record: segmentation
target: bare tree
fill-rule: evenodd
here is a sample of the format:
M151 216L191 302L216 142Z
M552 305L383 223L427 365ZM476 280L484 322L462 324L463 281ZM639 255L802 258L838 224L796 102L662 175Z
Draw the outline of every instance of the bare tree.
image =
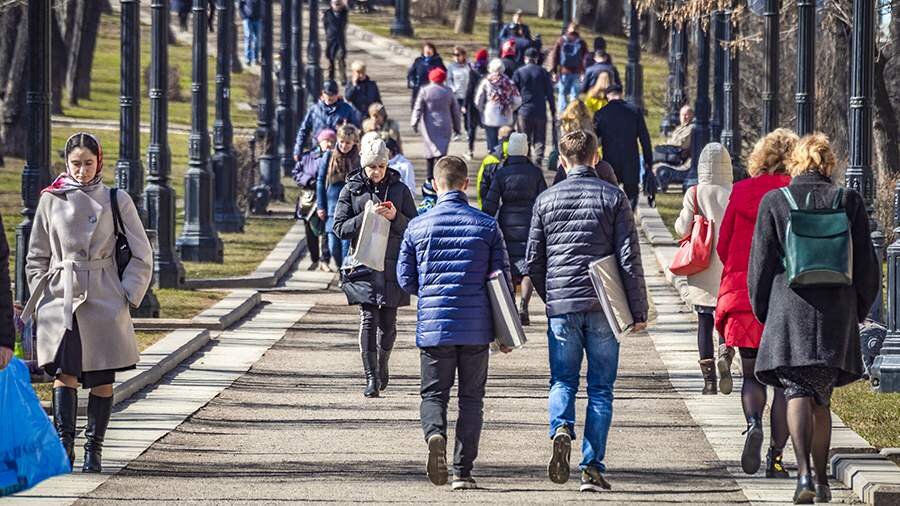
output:
M463 33L470 34L473 32L477 11L477 0L461 0L459 3L459 8L454 29L455 33Z

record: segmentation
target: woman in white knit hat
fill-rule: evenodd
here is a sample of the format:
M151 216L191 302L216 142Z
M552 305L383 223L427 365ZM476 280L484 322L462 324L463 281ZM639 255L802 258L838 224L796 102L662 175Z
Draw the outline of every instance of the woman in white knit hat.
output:
M396 336L396 324L397 308L409 305L410 297L397 283L396 266L403 235L409 221L417 215L414 198L398 172L388 167L389 151L378 133L370 132L362 138L360 153L361 169L351 173L340 195L335 212L334 231L341 240L350 240L355 249L363 220L362 216L368 202L374 203L374 212L391 222L385 258L384 271L380 272L363 267L352 270L342 269L342 286L350 305L360 305L360 348L366 380L365 397L378 397L380 391L386 388L389 378L389 358Z

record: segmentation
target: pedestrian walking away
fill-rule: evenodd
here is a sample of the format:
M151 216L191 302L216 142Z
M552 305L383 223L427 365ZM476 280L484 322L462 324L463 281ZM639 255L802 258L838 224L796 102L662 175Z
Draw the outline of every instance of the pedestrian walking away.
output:
M364 133L373 132L378 132L385 141L388 137L395 141L400 151L402 151L402 143L399 125L397 121L389 117L385 106L379 102L375 102L368 106L368 117L362 122L362 129Z
M411 91L411 97L410 108L415 106L417 97L421 88L429 85L429 74L433 69L438 68L442 69L446 72L446 68L441 57L438 53L435 44L426 41L423 45L422 54L414 60L408 71L407 78L407 86Z
M613 84L610 72L601 72L597 77L594 85L585 92L583 99L592 117L601 109L608 104L608 99L606 95L606 90Z
M687 277L687 302L693 306L698 318L697 341L699 356L699 364L704 381L703 395L713 395L717 394L716 373L716 366L714 358L714 311L716 307L723 266L715 250L715 242L720 238L719 229L731 191L733 177L731 157L725 147L718 143L710 143L703 149L698 164L698 184L688 189L684 196L682 209L675 223L675 232L681 236L690 235L696 216L706 217L713 225L711 257L707 268ZM732 390L729 386L727 394Z
M831 501L827 470L831 432L830 400L834 389L857 380L862 376L862 362L859 341L859 323L864 321L881 287L881 267L872 244L868 218L862 197L852 189L839 187L830 180L837 162L825 134L815 133L799 139L788 160L788 168L793 180L781 191L770 191L761 201L752 243L748 274L749 295L754 314L764 326L756 363L755 376L764 384L783 388L787 403L787 421L797 464L798 476L794 504ZM790 226L793 216L810 217L809 210L842 209L844 213L818 214L830 221L821 225L837 231L841 226L846 232L826 244L784 239L792 232ZM797 261L800 246L820 248L819 257L829 259L826 271L844 282L824 284L816 280L787 275L802 272L803 263Z
M504 238L510 261L513 287L521 287L521 299L519 307L519 316L522 324L526 326L530 324L528 309L533 290L532 282L528 276L525 261L525 252L535 200L547 187L542 171L530 161L527 137L524 133L512 133L508 145L508 156L494 174L482 208L484 212L491 216L497 216Z
M341 240L352 241L353 248L357 247L367 204L372 202L374 213L390 221L390 226L383 272L363 266L349 265L353 257L348 258L341 270L342 286L350 305L360 305L359 343L366 383L364 396L368 398L377 397L387 388L389 381L389 360L396 338L397 308L409 305L411 297L401 289L397 279L397 262L402 238L410 220L417 216L414 198L396 171L388 168L388 149L378 133L369 133L364 136L360 144L360 164L362 168L350 174L340 194L335 211L334 232Z
M389 137L385 140L385 136L382 132L381 136L385 143L389 151L390 158L388 164L390 168L395 170L401 175L401 181L403 181L414 195L417 190L415 179L415 168L411 161L406 158L403 154L398 143L393 139Z
M309 270L329 270L330 258L325 231L324 222L313 212L316 205L316 190L318 171L324 156L333 149L336 139L335 130L326 129L321 131L317 137L318 144L315 148L301 155L295 154L296 163L292 173L292 177L295 183L301 189L296 206L295 217L304 221L307 246L311 263Z
M554 483L564 483L569 479L570 469L571 440L575 437L575 403L582 361L587 355L587 412L583 434L580 491L595 492L612 488L604 476L607 439L612 421L613 390L618 368L619 344L607 321L589 276L589 263L604 257L615 255L636 332L646 329L648 309L638 235L631 210L625 195L615 186L598 178L591 165L598 163L597 140L593 133L579 130L565 135L560 141L560 156L568 174L567 179L543 192L535 203L526 253L527 270L537 292L547 305L550 368L549 415L552 450L547 474Z
M474 149L477 133L477 129L481 124L480 112L475 104L475 99L477 90L483 78L487 75L488 69L488 54L486 50L482 49L475 54L475 60L470 66L470 70L465 97L464 109L462 109L464 115L467 138L467 150L466 159L471 162L474 158Z
M381 103L382 101L379 89L377 83L368 76L366 64L361 61L354 61L351 65L351 80L346 86L344 94L344 98L361 114L370 114L370 106L375 103Z
M416 133L421 133L424 145L424 155L426 159L426 180L430 181L433 177L433 169L436 161L448 153L451 139L454 134L459 135L461 127L461 123L459 107L450 89L443 84L446 79L446 71L441 68L434 68L429 72L428 77L430 84L422 88L416 100L411 116L410 122L411 126Z
M421 422L428 449L425 473L434 485L445 485L448 480L446 449L448 435L447 410L454 379L458 376L457 388L459 408L455 431L452 486L453 490L477 488L473 473L483 422L483 407L489 360L489 349L494 333L486 284L491 273L501 270L509 280L509 265L501 232L495 220L470 206L465 192L468 186L468 167L462 158L449 156L437 161L433 183L439 195L436 205L425 214L411 221L404 237L397 266L397 276L403 289L418 296L416 344L420 351L421 375Z
M70 137L64 147L66 170L41 192L30 238L25 272L31 294L21 316L27 323L34 314L37 325L37 362L53 379L53 422L72 465L74 460L78 384L90 391L87 407L83 472L98 473L102 471L102 450L113 404L113 388L116 372L135 368L139 358L130 308L139 306L151 282L153 261L153 252L134 203L127 193L110 189L102 183L103 156L99 141L92 134L81 132ZM116 248L120 235L124 235L131 254L129 260Z
M493 151L499 142L498 128L514 125L514 112L521 106L522 98L516 86L511 79L504 74L504 63L498 59L493 59L488 66L489 73L479 84L475 97L475 105L481 113L481 121L486 133L488 152Z
M344 259L349 253L350 243L349 239L341 239L334 230L335 214L340 196L346 182L347 176L360 167L359 129L351 125L342 125L337 132L337 141L333 149L325 154L321 159L317 175L316 195L317 214L320 220L325 221L325 232L328 237L329 250L338 270L343 265Z
M189 28L188 23L189 18L192 8L192 0L172 0L170 7L171 12L177 13L179 26L182 32L187 32ZM259 32L257 29L257 35Z
M579 83L584 72L584 60L588 50L587 45L579 36L577 23L570 23L564 35L559 38L551 51L549 64L552 76L557 85L557 110L563 111L570 101L575 99L579 90Z
M609 73L611 78L611 83L622 84L618 70L612 62L611 56L604 50L595 50L590 61L586 68L580 90L582 93L586 93L595 86L597 80L600 74L605 73Z
M314 139L322 130L327 129L337 130L342 124L350 124L356 127L361 127L361 119L360 114L355 108L340 97L338 90L338 84L332 80L326 80L323 84L321 97L309 110L301 123L296 136L294 151L295 155L306 151L308 140Z
M255 63L259 64L260 48L260 38L262 27L262 18L263 0L239 0L238 6L243 25L245 62L247 66L251 66ZM190 8L190 3L185 0L177 0L188 3L188 12Z
M612 165L617 179L621 184L632 205L632 209L636 209L640 190L641 168L645 169L644 175L649 174L652 160L652 148L649 134L643 114L637 107L622 99L622 86L614 84L608 88L606 93L609 103L597 112L593 118L594 130L602 144L603 159ZM637 150L640 142L641 152Z
M479 208L483 208L483 201L487 194L492 182L493 176L497 169L507 157L508 149L508 141L510 136L514 131L512 127L507 126L500 128L498 132L499 138L499 142L498 146L484 157L479 167L476 177L476 191L477 201Z
M472 75L472 71L467 61L466 50L460 46L454 46L452 55L454 60L447 66L447 86L452 90L455 97L460 108L461 114L466 115L466 95L469 88L469 82Z
M755 366L763 327L753 314L749 297L747 275L751 246L760 203L765 193L788 185L791 177L787 175L786 160L797 142L797 136L789 129L779 128L759 140L754 147L748 160L747 171L751 177L734 184L717 236L716 250L724 268L715 313L715 327L726 340L719 348L717 364L720 378L720 390L731 389L731 362L736 348L739 352L743 376L741 395L743 412L748 425L741 461L745 474L756 474L761 463L761 450L764 437L762 420L767 402L767 389L755 376ZM770 409L770 443L766 459L765 474L767 478L789 478L782 462L782 454L788 438L784 389L776 386Z
M16 329L14 324L13 315L15 310L12 295L12 285L9 270L9 261L10 251L8 242L4 234L0 234L0 280L0 372L4 369L13 358L16 345ZM0 226L2 226L2 216L0 216Z
M323 14L323 22L326 39L326 48L325 55L328 62L328 80L335 80L337 71L342 85L347 85L346 56L347 49L346 38L346 31L349 14L349 10L343 0L331 0L330 7Z
M517 58L517 51L515 39L509 39L503 43L501 47L500 58L504 66L503 74L511 79L515 71L519 66L519 62Z
M545 152L547 115L548 107L553 124L556 120L556 111L553 93L553 85L549 72L537 64L539 55L537 49L529 48L525 54L525 65L514 72L513 81L522 96L522 104L518 110L517 117L517 130L525 134L532 149L533 161L538 167L542 167Z

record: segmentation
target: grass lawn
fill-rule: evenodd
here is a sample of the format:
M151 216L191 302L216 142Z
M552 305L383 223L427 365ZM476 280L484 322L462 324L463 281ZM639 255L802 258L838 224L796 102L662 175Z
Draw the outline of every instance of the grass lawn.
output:
M658 193L656 197L656 207L664 223L669 230L673 237L677 237L674 226L676 220L683 206L683 195L680 191L676 192Z
M245 275L253 272L294 224L294 220L288 219L277 219L250 217L246 220L245 233L221 233L220 236L225 243L224 256L224 262L220 264L210 263L183 262L187 278L213 278Z
M227 295L228 291L216 290L197 290L159 289L153 290L160 303L160 318L189 319L210 307ZM139 335L139 346L142 340ZM145 334L143 331L137 334Z
M890 447L900 447L900 425L897 421L900 410L900 394L883 394L874 392L868 382L861 381L835 390L832 402L832 410L841 417L845 423L858 433L867 441L878 449Z

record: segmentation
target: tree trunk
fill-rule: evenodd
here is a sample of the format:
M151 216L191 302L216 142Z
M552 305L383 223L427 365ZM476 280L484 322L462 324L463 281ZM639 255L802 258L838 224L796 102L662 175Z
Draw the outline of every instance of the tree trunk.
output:
M2 102L0 102L0 143L3 147L4 155L19 158L24 158L26 153L26 139L28 134L25 123L26 95L26 81L25 76L28 38L26 5L20 4L6 10L3 15L3 22L0 27L4 33L8 31L16 34L15 45L10 63ZM12 10L19 10L18 15L12 14ZM18 19L18 26L13 22Z
M647 43L646 48L648 52L663 56L667 56L667 44L669 36L669 31L658 18L656 11L651 10L644 16L644 22L647 26Z
M5 99L5 94L10 76L10 70L12 61L16 53L16 47L18 36L18 32L17 27L26 24L26 19L23 19L24 14L22 6L5 9L0 12L0 100Z
M66 17L65 4L55 6L52 12L51 43L51 114L63 115L62 100L63 90L66 76L65 69L67 68L65 40Z
M816 128L827 134L831 141L831 146L841 166L848 160L848 113L849 81L847 57L850 52L850 27L837 17L832 15L827 17L822 24L817 51L816 121ZM837 0L845 10L842 12L850 12L852 7L849 0Z
M888 174L892 179L900 175L900 129L896 112L890 100L890 96L887 84L885 80L885 69L891 57L887 53L893 50L893 43L887 51L880 51L875 61L874 68L874 90L873 103L874 115L873 128L875 159L882 175Z
M459 4L459 8L454 30L457 33L471 34L473 32L477 10L477 0L461 0Z
M231 45L232 49L231 68L232 73L238 74L243 72L243 65L240 57L241 51L239 50L238 39L238 26L235 21L231 31ZM293 0L297 2L301 0Z
M597 7L593 25L594 31L607 35L613 35L624 36L623 24L624 8L624 0L597 0Z

